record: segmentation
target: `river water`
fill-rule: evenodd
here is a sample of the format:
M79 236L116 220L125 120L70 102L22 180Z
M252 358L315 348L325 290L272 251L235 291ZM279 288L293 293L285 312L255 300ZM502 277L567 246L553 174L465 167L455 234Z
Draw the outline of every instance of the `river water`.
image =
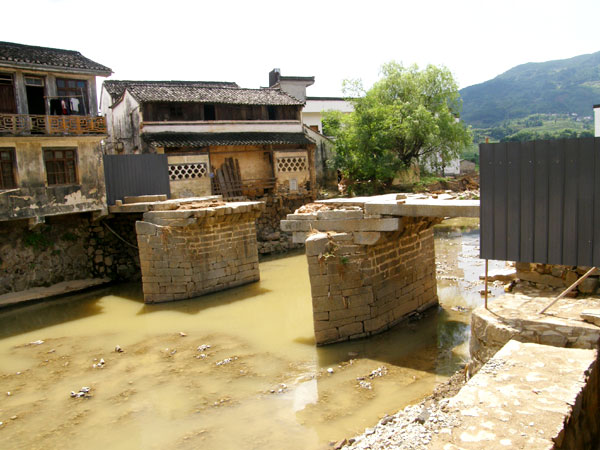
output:
M479 275L484 263L477 259L479 240L476 220L451 220L436 229L436 253L440 308L428 311L421 319L368 339L316 348L314 344L310 291L306 259L302 252L264 259L260 264L261 282L190 300L160 305L144 305L140 284L126 284L0 312L0 448L5 449L281 449L322 449L331 442L360 433L383 417L430 394L436 384L445 380L468 360L469 310L481 304ZM69 393L85 386L91 390L84 398L72 398ZM502 287L493 287L493 293L498 295ZM125 351L114 352L117 345Z

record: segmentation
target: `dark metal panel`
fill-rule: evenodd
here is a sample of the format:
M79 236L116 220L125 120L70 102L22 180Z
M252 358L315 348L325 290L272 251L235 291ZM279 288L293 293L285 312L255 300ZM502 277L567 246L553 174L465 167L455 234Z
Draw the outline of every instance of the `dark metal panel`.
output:
M494 228L493 230L494 202L493 194L494 188L493 151L494 144L480 144L479 148L480 152L480 257L484 259L493 259L494 251L493 246Z
M534 184L535 194L534 213L535 211L534 242L534 257L533 262L542 263L546 263L548 254L548 186L549 182L548 175L548 141L535 141L534 146L534 157L535 165L534 176L535 180Z
M578 174L578 157L579 155L577 143L569 143L565 153L565 169L564 208L564 223L562 243L563 265L577 265L577 242L578 238L577 233L577 220L578 216L577 212Z
M519 261L532 262L534 254L534 184L534 142L525 142L520 144L521 171L520 175L521 179L520 226L521 232L520 253L520 257Z
M507 162L506 143L500 143L496 148L494 152L494 187L493 191L494 199L494 254L497 259L506 260L507 212L507 169L506 171Z
M121 200L126 196L151 195L166 194L169 198L170 190L167 159L167 155L161 154L144 154L140 155L104 155L103 159L104 165L107 195L107 201L109 205L114 205L116 200Z
M595 166L593 140L589 139L581 139L579 143L580 164L578 190L578 216L577 220L578 240L578 265L592 266L593 235L594 199L594 184Z
M549 184L549 196L548 213L549 217L548 232L548 263L553 264L562 264L562 251L563 223L564 217L563 213L564 199L564 163L566 147L564 141L558 140L549 141L548 158Z
M520 261L520 240L521 232L520 228L521 188L521 173L520 146L512 145L507 147L507 163L506 167L507 173L507 228L506 259L513 261Z
M595 162L594 183L594 211L593 234L593 266L597 267L600 266L600 138L594 138L594 158Z

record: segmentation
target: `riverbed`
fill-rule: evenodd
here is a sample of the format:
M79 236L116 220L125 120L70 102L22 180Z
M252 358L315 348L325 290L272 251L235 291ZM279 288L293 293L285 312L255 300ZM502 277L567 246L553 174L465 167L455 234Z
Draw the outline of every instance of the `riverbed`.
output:
M484 264L479 258L477 220L452 220L436 229L436 254L440 307L429 310L418 320L408 322L376 337L317 348L314 344L311 303L306 259L302 251L260 261L261 282L189 300L159 305L144 305L140 284L130 283L0 312L0 449L35 449L147 449L326 449L330 442L360 433L382 417L430 395L434 386L448 378L468 360L469 311L482 303L480 275ZM493 296L502 292L502 286L492 286Z

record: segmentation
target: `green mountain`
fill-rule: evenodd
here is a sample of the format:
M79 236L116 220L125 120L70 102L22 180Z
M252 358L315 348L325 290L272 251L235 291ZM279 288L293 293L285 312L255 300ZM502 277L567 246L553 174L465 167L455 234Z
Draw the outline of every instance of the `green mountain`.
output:
M600 104L600 51L567 59L536 63L529 63L517 66L489 81L464 88L460 92L463 102L462 120L476 128L486 128L500 126L508 121L529 116L533 114L570 114L575 113L580 117L593 116L593 104Z

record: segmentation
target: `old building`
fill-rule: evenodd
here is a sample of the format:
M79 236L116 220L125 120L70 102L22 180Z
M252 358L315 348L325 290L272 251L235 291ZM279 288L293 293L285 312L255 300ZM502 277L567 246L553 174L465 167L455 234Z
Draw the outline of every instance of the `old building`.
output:
M315 143L305 134L301 119L302 101L276 88L246 89L227 82L163 81L105 81L102 87L101 109L108 122L108 153L163 153L168 155L168 167L170 179L170 193L172 197L186 197L219 194L229 197L245 196L255 198L268 194L289 195L313 195L315 186L314 155Z
M0 41L0 221L15 219L30 219L37 222L43 221L44 217L77 212L101 211L106 209L100 143L106 135L105 119L97 115L96 76L107 76L112 73L110 69L87 58L76 51L31 46Z
M110 76L112 70L87 58L77 51L32 46L0 41L0 294L60 283L106 275L105 263L117 270L117 260L106 256L99 247L104 231L98 220L107 210L101 143L106 136L106 123L97 111L96 76Z

